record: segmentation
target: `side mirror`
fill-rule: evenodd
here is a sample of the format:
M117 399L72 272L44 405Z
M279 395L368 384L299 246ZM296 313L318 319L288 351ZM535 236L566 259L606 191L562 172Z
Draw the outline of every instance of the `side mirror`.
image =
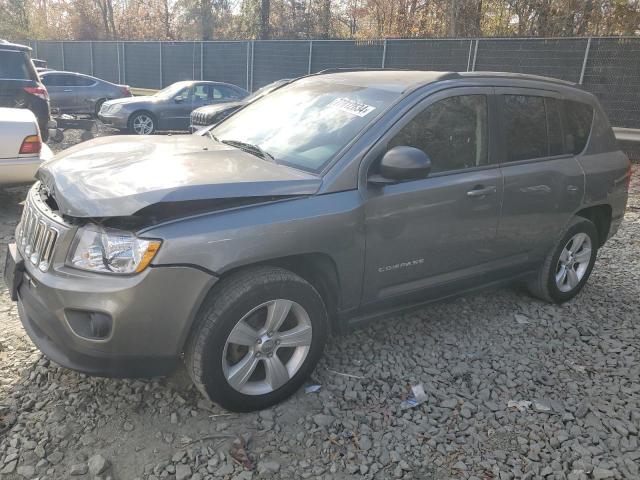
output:
M175 103L182 103L185 99L186 98L180 95L174 98Z
M389 184L407 180L412 180L426 178L429 174L431 170L431 161L429 156L423 151L417 148L406 146L398 146L392 148L385 153L381 160L379 167L379 174L369 177L370 182L376 184Z

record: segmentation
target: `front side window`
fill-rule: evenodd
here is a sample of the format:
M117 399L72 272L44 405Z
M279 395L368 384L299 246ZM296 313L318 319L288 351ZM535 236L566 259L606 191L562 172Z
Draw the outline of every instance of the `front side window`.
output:
M429 155L432 163L432 172L436 173L471 168L488 164L488 152L487 99L485 95L462 95L443 99L428 106L404 127L389 143L388 148L399 146L411 146L422 150Z
M364 85L354 85L316 77L309 77L285 86L251 103L208 132L220 141L241 142L258 147L272 156L276 162L285 164L310 172L319 172L359 133L402 94L397 91Z
M544 101L544 97L524 95L503 95L503 120L507 151L507 161L511 162L539 158L548 156L548 145L546 115Z

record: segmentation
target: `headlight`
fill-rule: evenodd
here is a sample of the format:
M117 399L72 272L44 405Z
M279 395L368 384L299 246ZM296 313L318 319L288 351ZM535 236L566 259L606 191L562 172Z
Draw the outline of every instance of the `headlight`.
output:
M157 240L139 238L132 233L120 230L103 228L97 225L92 224L78 229L70 257L70 265L76 268L96 272L116 274L129 274L141 272L149 265L161 245L161 241Z
M104 104L101 110L104 110L104 114L105 113L113 114L118 112L122 109L122 105L120 104L114 104L116 105L111 105L105 106Z

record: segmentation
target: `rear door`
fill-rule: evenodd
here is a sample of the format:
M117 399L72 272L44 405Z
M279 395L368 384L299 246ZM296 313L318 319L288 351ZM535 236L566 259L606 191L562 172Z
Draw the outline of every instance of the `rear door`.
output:
M98 98L96 97L97 93L96 88L98 81L90 77L82 75L74 75L72 81L74 85L70 87L72 91L72 108L74 113L93 113L95 103Z
M514 88L496 88L500 116L501 169L504 180L504 198L497 240L498 248L517 263L528 263L537 264L555 242L562 229L581 203L584 193L584 174L573 153L564 146L566 142L561 117L562 98L558 93L541 90Z
M29 98L25 91L25 87L32 87L37 86L37 75L35 71L31 66L26 52L13 50L3 50L0 43L0 107L19 108L29 108Z
M209 104L212 95L210 85L206 83L196 83L184 90L171 101L170 101L166 111L167 129L172 130L188 130L190 121L190 115L193 110L202 106Z

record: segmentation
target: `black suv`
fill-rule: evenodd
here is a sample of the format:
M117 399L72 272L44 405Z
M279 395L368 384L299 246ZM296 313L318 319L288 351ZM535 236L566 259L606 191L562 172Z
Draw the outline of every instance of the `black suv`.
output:
M36 115L43 140L47 141L49 129L50 111L49 97L46 89L40 81L39 77L30 57L31 47L15 44L0 40L0 107L26 108L30 110Z

